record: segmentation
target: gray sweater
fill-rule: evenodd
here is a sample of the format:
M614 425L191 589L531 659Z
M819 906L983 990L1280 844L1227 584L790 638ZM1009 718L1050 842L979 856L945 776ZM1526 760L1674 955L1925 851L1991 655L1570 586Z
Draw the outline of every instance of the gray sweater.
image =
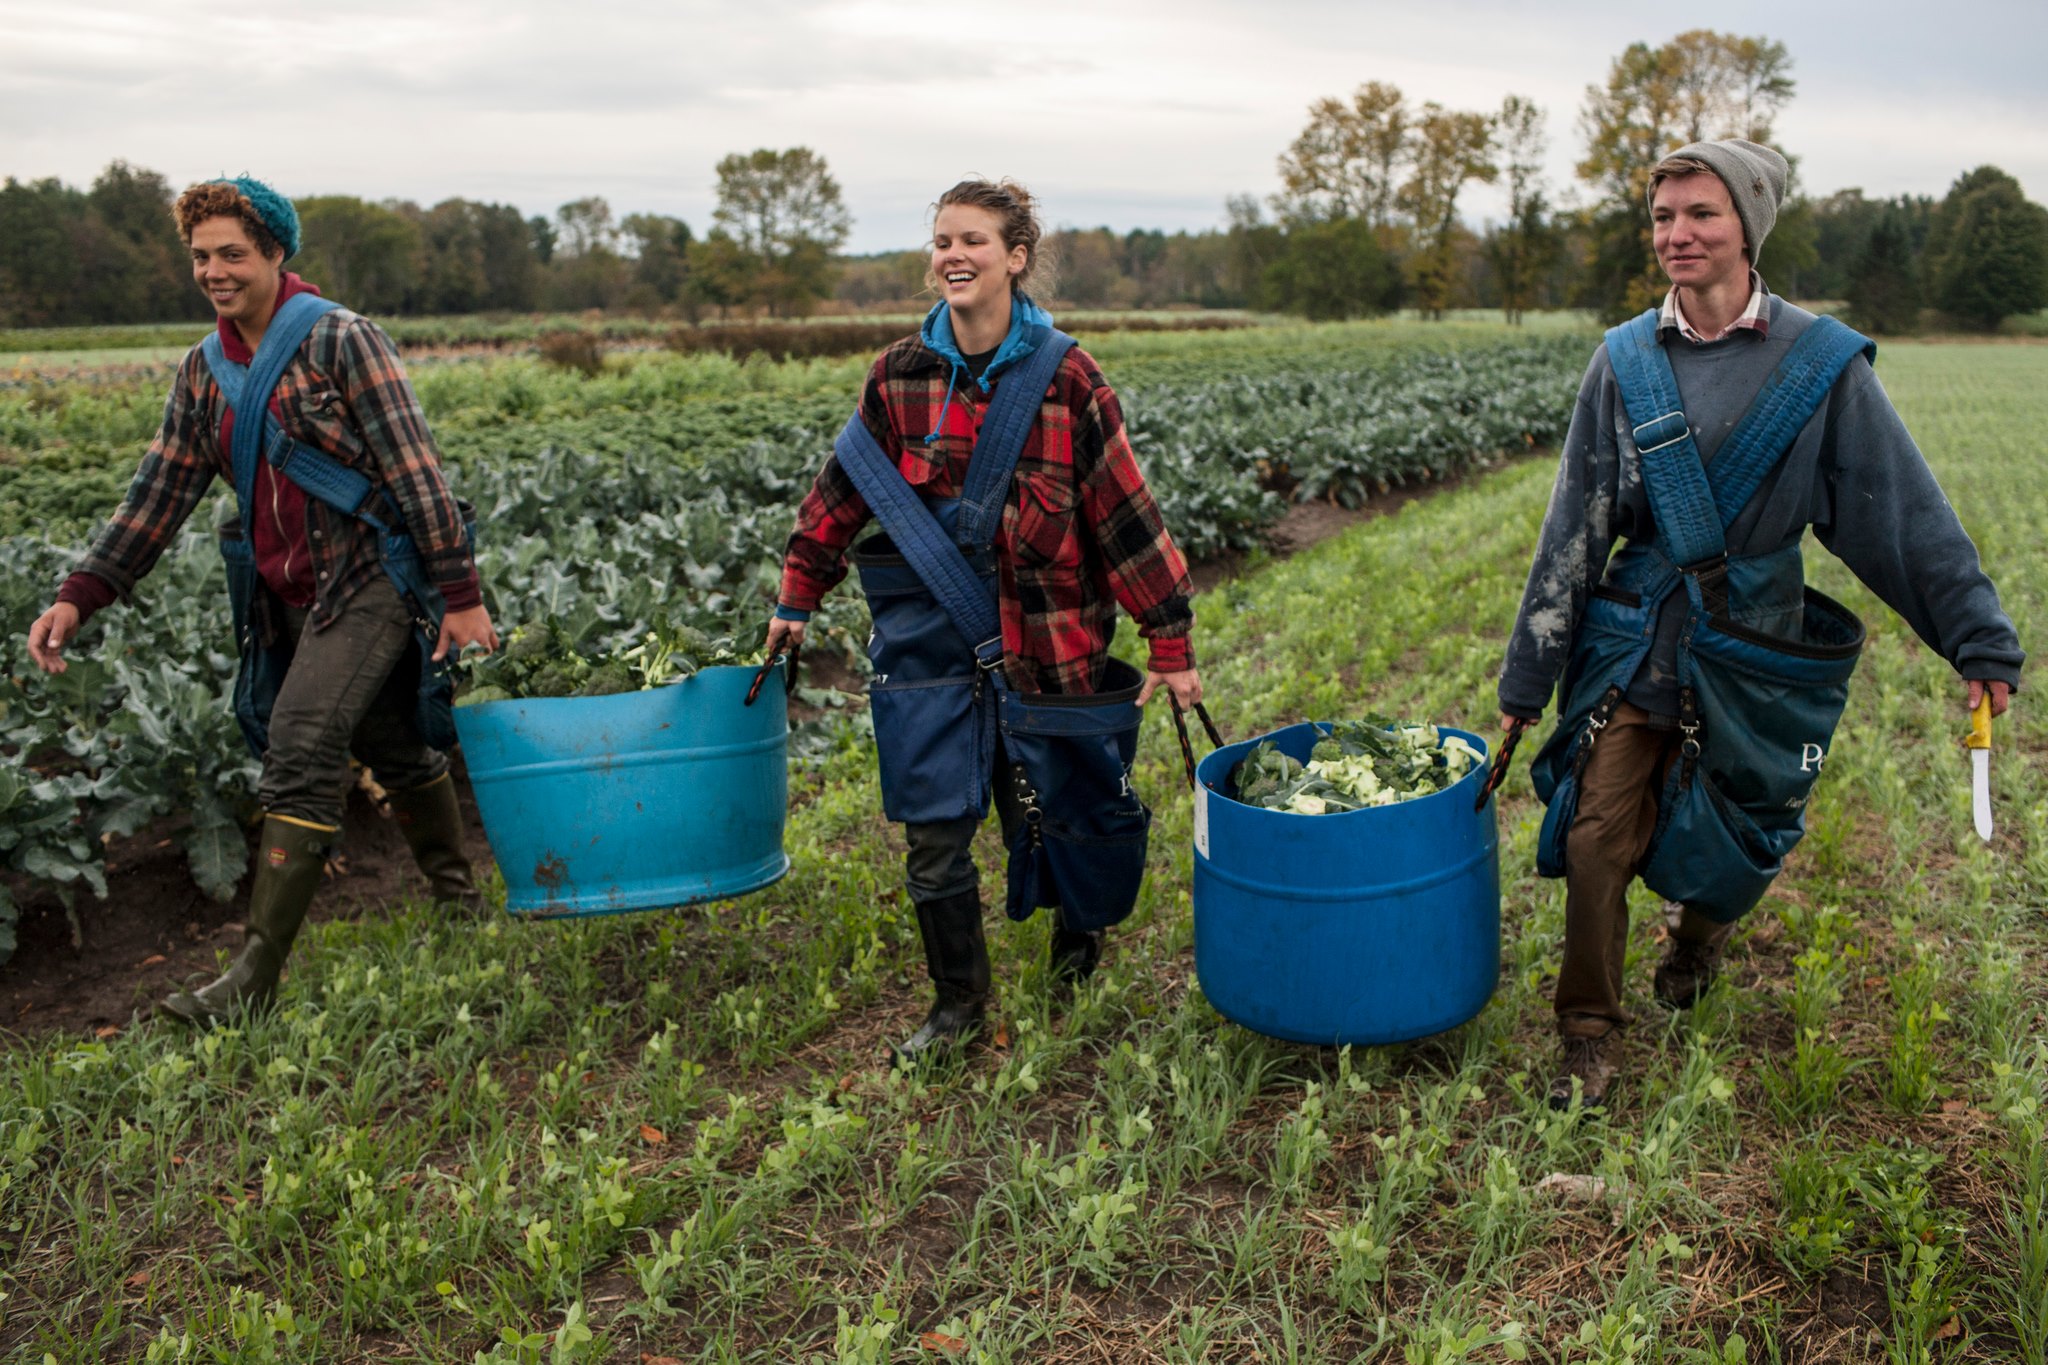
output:
M1768 553L1797 541L1810 524L1819 540L1965 678L2017 683L2025 653L1970 540L1866 359L1853 359L1793 446L1726 533L1730 556ZM1563 670L1590 593L1600 581L1617 539L1648 540L1655 530L1627 415L1604 344L1595 353L1580 389L1538 545L1509 646L1498 693L1503 712L1532 718L1543 711ZM1767 338L1745 331L1708 344L1692 344L1667 331L1664 340L1701 456L1709 462L1813 314L1772 296ZM1631 689L1630 700L1667 714L1677 631L1666 629Z

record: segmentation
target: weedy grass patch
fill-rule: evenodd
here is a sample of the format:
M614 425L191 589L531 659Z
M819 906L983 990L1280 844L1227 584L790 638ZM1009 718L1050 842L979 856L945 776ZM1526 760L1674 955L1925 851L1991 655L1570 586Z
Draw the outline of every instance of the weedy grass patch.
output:
M1156 808L1151 878L1099 974L1064 1011L1048 1006L1043 924L991 928L998 996L985 1049L923 1076L887 1072L878 1057L923 1008L923 968L866 752L827 750L790 827L794 874L759 897L672 914L555 924L453 921L417 903L369 920L311 924L275 1014L198 1037L147 1025L108 1039L22 1038L0 1055L0 1340L9 1360L290 1361L1354 1361L1463 1362L2041 1361L2048 1338L2041 907L2048 902L2048 730L2026 692L1996 733L1994 846L1970 833L1959 689L1949 670L1815 546L1811 574L1873 627L1804 849L1735 942L1726 980L1691 1013L1667 1017L1647 997L1657 906L1641 897L1630 959L1631 1032L1613 1112L1557 1116L1543 1104L1553 1045L1547 995L1562 919L1561 888L1532 874L1539 809L1519 772L1501 802L1506 949L1499 992L1476 1021L1400 1048L1324 1050L1264 1040L1219 1019L1193 979L1188 874L1190 810L1164 715L1146 726L1136 780ZM1491 730L1493 678L1551 478L1544 461L1509 466L1223 584L1198 602L1205 680L1227 734L1378 711ZM2048 478L2027 440L2048 418L2039 348L1890 344L1879 368L1995 573L2025 640L2047 625ZM991 887L999 867L992 833L978 850Z

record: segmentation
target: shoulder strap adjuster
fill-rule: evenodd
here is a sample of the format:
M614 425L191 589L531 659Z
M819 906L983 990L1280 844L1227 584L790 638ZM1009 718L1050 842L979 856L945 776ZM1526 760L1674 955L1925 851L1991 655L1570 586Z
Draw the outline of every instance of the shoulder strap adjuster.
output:
M1673 410L1634 427L1632 437L1640 454L1647 455L1684 441L1691 434L1688 420L1683 410Z

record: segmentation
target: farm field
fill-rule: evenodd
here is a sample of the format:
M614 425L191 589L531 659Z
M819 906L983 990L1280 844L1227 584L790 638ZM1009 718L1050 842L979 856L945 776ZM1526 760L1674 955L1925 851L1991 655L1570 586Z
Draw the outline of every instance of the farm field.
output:
M1492 1004L1472 1024L1399 1048L1330 1050L1275 1043L1220 1020L1194 980L1189 906L1190 810L1171 723L1147 718L1136 781L1155 809L1151 877L1095 980L1065 1009L1050 1008L1044 979L1045 926L996 924L994 1037L981 1053L926 1077L894 1076L877 1055L923 1014L918 933L900 891L901 839L880 817L872 755L851 724L820 724L793 779L791 877L746 900L661 915L551 925L452 921L406 899L354 920L314 918L294 956L282 1009L198 1039L148 1024L106 1035L26 1033L0 1051L0 1353L65 1361L2042 1361L2048 1359L2048 732L2029 690L2000 725L1994 762L1998 840L1985 847L1970 830L1958 685L1943 665L1816 546L1809 575L1872 628L1809 835L1765 906L1738 935L1728 983L1675 1018L1649 1002L1656 905L1641 901L1629 981L1638 1013L1619 1106L1609 1118L1552 1116L1541 1102L1552 1058L1547 976L1562 932L1562 888L1532 875L1539 809L1519 768L1502 801L1504 972ZM1184 337L1128 334L1096 348L1123 396L1171 526L1239 570L1198 601L1198 656L1227 737L1372 710L1492 732L1492 678L1534 543L1552 467L1547 457L1501 462L1560 433L1589 339L1508 337L1500 328L1265 329ZM422 370L459 488L488 513L487 574L504 610L548 611L595 639L624 630L685 584L712 617L759 618L762 557L860 380L860 362L731 367L701 357L639 357L595 381L519 360ZM120 793L47 789L40 879L82 887L95 853L72 849L76 823L195 814L181 837L203 882L231 880L245 759L216 694L225 660L197 649L220 612L201 530L152 579L147 609L109 614L102 669L0 692L0 735L16 801L37 786L140 764L124 807ZM2031 434L2048 422L2048 349L2026 345L1889 344L1878 366L2004 592L2025 642L2048 625L2048 487ZM121 381L56 380L41 399L0 393L0 633L22 669L19 637L102 499L124 483L153 405ZM1391 485L1473 475L1283 560L1265 555L1280 499L1262 482L1356 504ZM820 620L846 657L860 637L851 597ZM56 736L67 760L11 779ZM985 885L998 885L993 831L983 833Z

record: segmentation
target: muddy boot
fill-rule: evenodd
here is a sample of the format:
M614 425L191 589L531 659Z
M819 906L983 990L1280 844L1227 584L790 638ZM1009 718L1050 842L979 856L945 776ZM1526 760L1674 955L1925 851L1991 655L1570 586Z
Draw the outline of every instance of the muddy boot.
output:
M418 866L427 879L436 905L478 912L484 908L484 898L476 886L471 866L463 850L463 822L452 774L447 773L422 787L386 792L390 808Z
M1718 924L1685 907L1667 906L1668 934L1663 954L1653 976L1653 993L1658 1001L1671 1010L1689 1009L1703 996L1717 978L1724 951L1735 924Z
M1053 927L1049 938L1048 971L1054 999L1063 1001L1071 998L1076 988L1092 976L1101 959L1105 937L1103 931L1070 929L1064 924L1062 909L1053 909Z
M248 910L246 944L224 975L201 989L176 991L159 1005L160 1012L192 1025L209 1025L245 1011L263 1009L272 1001L283 965L324 872L326 850L339 828L272 815L265 819Z
M935 986L935 1001L923 1025L910 1038L892 1048L895 1064L906 1067L951 1054L971 1041L983 1026L990 987L990 967L983 933L981 904L978 890L917 904L916 909L930 976Z
M1547 1095L1548 1108L1560 1112L1569 1110L1576 1092L1585 1110L1605 1108L1611 1087L1619 1068L1623 1032L1617 1028L1610 1028L1597 1036L1576 1036L1561 1034L1561 1064Z

